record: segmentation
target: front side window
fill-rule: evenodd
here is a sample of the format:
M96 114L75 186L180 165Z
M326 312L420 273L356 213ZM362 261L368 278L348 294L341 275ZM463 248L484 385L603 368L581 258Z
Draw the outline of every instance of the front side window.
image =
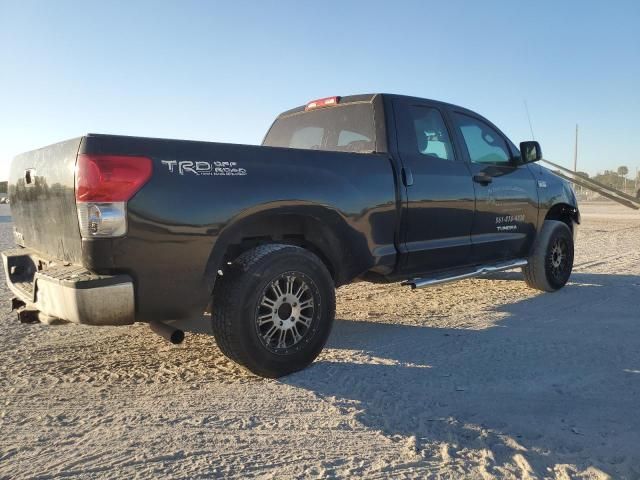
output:
M508 147L502 136L491 127L484 122L475 118L459 113L454 113L456 123L462 134L469 154L470 159L473 163L488 164L504 164L509 163L511 158Z
M416 106L407 106L402 115L400 127L400 147L403 152L413 154L419 154L427 158L438 160L447 160L451 161L455 160L450 137L442 116L438 110L430 107Z

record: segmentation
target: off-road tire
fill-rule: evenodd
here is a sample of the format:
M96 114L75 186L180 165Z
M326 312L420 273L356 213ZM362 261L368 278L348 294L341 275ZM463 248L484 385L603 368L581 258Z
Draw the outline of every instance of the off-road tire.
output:
M561 288L567 283L572 271L574 256L574 245L572 232L566 224L560 221L546 220L541 231L536 238L531 255L528 260L528 264L523 269L525 281L529 287L548 292L552 292ZM558 254L553 251L558 248L564 249L563 253L565 257L559 261L561 265L556 267Z
M226 356L260 377L275 378L303 369L314 361L323 348L330 333L335 314L335 288L331 275L321 260L312 252L296 246L281 244L269 244L256 247L242 254L225 270L224 275L218 278L214 289L212 303L212 325L214 336L219 347ZM266 290L273 281L293 273L308 282L310 298L314 300L313 320L300 341L289 349L281 349L276 353L270 350L259 331L258 316Z

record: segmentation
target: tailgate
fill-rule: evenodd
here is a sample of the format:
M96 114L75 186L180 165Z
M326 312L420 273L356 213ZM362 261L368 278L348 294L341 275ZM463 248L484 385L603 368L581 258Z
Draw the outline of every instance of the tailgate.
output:
M79 230L75 199L75 190L74 186L76 157L82 138L80 137L19 155L12 162L9 180L9 197L15 232L14 236L17 243L22 246L29 247L47 256L75 263L81 263L81 236Z

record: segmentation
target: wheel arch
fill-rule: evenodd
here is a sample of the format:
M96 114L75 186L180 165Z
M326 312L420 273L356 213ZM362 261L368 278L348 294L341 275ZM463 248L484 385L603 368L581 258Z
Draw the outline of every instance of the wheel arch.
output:
M208 260L205 274L212 289L219 270L224 271L224 266L247 250L259 245L270 243L279 243L296 245L315 253L326 266L337 286L347 283L356 276L373 265L373 258L369 250L365 236L350 226L345 218L337 211L321 205L307 205L293 206L271 205L257 211L245 212L239 215L224 228L216 240Z
M572 233L574 233L575 227L576 224L580 225L580 215L579 211L576 207L566 203L556 203L546 213L544 220L552 220L561 221L568 226Z

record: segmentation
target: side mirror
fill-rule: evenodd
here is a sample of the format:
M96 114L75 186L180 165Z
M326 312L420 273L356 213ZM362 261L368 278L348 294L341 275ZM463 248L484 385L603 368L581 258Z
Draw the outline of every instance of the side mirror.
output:
M528 163L535 162L542 159L542 151L540 145L537 141L526 141L520 143L521 163Z

